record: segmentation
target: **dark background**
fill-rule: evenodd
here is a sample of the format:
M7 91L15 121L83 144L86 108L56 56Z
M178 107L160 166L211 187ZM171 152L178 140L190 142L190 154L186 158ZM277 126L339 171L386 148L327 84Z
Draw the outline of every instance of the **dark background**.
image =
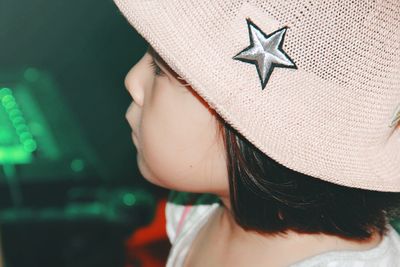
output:
M39 0L0 0L0 69L15 69L31 66L43 70L49 71L59 86L63 101L70 107L74 117L82 130L82 135L91 142L96 152L110 174L109 179L132 179L139 180L134 173L136 169L134 148L130 138L130 130L124 116L126 110L130 102L130 98L124 88L123 81L127 72L143 54L146 48L143 40L127 22L111 0L57 1Z
M23 174L31 174L34 166L17 166L19 185L24 200L18 207L14 207L6 180L0 166L0 224L3 251L7 267L40 266L122 266L124 259L123 241L138 227L149 223L154 215L155 203L167 194L165 190L154 187L144 180L138 171L136 163L136 152L131 140L130 129L124 115L132 99L124 88L124 76L146 50L145 42L128 23L111 0L62 1L58 0L0 0L0 75L6 73L18 73L28 68L34 68L48 74L52 79L59 97L54 101L66 107L71 124L56 128L60 135L72 132L86 145L91 154L83 153L93 165L88 171L76 176L67 172L60 175L57 170L73 153L80 154L79 146L66 137L60 137L59 142L74 149L65 154L62 163L35 161L31 164L39 168L38 174L28 179ZM109 214L98 213L94 216L93 210L85 210L83 204L105 206L113 202L121 212L111 221ZM119 199L127 192L134 195L138 201L132 206L125 206ZM77 215L65 214L65 206L72 203L78 203ZM38 217L33 211L50 209L50 215ZM13 208L11 216L1 215L1 211ZM52 111L44 113L51 120Z

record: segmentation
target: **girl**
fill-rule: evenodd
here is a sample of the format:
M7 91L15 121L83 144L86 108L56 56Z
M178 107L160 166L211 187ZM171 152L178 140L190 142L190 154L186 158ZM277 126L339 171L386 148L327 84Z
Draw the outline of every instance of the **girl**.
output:
M153 184L179 191L210 194L183 195L174 193L166 209L168 235L172 244L167 266L392 266L400 266L400 238L389 222L397 213L400 202L400 101L400 5L397 0L367 1L327 1L161 0L114 0L123 14L149 44L149 49L126 76L125 85L134 100L125 115L132 129L132 137L137 150L137 161L141 174Z

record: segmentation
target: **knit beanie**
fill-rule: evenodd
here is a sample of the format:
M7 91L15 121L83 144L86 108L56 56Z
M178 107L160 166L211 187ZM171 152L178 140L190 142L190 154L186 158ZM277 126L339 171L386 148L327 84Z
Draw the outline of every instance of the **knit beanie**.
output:
M350 187L380 191L400 192L400 0L356 0L352 1L294 0L114 0L119 9L136 31L151 45L170 67L180 76L228 123L265 154L290 169L333 183Z

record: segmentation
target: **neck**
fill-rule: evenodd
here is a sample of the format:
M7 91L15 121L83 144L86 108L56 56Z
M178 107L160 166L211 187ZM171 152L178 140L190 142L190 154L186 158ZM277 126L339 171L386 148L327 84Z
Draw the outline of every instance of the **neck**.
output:
M231 255L240 255L239 259L231 259L235 264L229 263L225 266L241 266L236 263L247 258L244 262L249 266L257 266L257 263L264 262L271 262L271 266L286 266L313 256L326 252L337 250L365 250L373 248L380 243L382 238L376 231L369 239L364 241L350 240L331 235L323 234L301 234L290 230L286 235L277 235L261 234L254 231L246 231L237 224L232 215L229 198L221 198L224 205L216 217L216 225L220 230L225 240L224 244L228 244L225 251ZM254 265L248 263L254 261Z

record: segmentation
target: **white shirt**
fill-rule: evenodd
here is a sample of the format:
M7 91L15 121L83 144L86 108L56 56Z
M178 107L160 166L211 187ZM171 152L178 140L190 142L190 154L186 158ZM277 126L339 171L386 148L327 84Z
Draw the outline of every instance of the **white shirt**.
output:
M358 251L342 250L344 251L332 251L316 255L289 266L290 267L400 267L400 236L393 227L389 224L389 232L376 247L368 250ZM167 224L166 226L167 234L172 245L166 267L183 267L184 260L192 243L198 232L220 205L219 203L189 206L175 204L168 202L166 208L166 216Z

